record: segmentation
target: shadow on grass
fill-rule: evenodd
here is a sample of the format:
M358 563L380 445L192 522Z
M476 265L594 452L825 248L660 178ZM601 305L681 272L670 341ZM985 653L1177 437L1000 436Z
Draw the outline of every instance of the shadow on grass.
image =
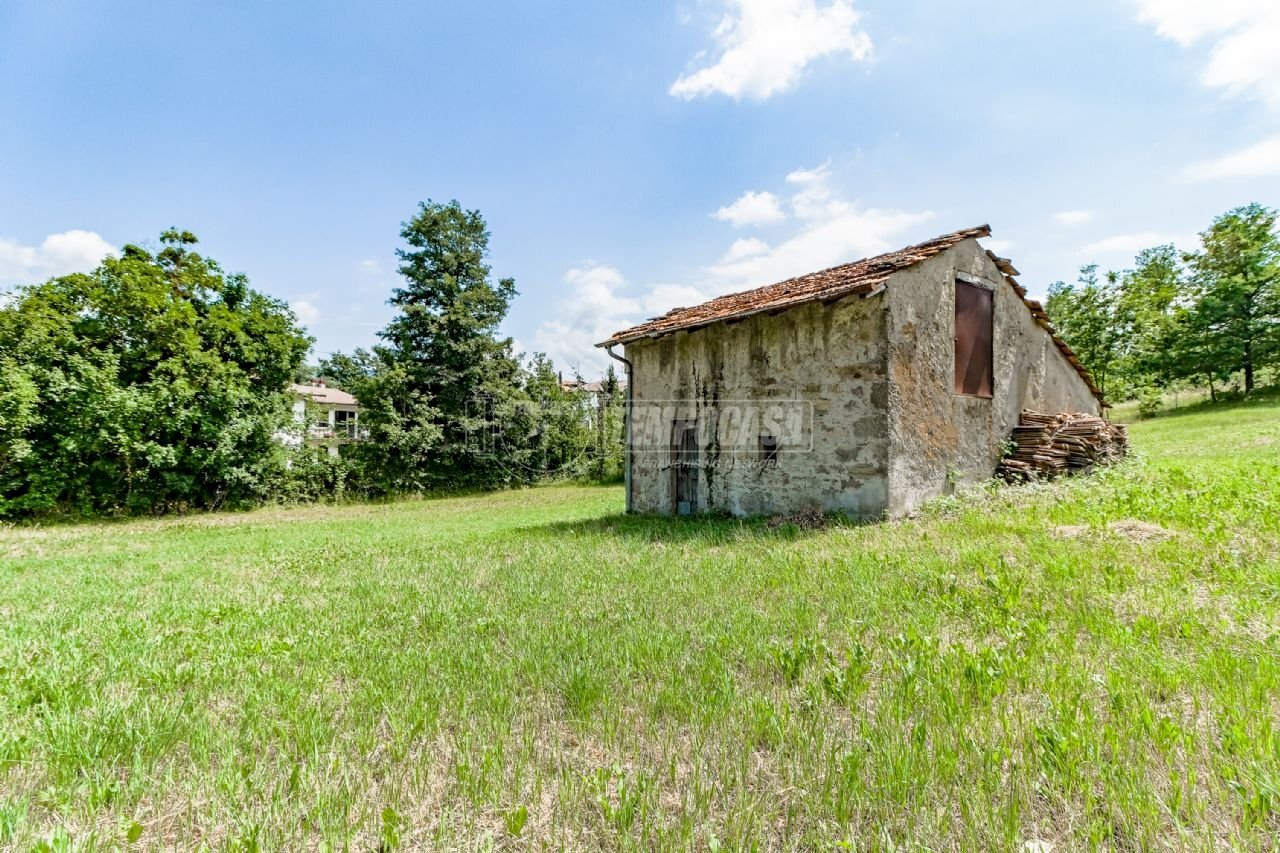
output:
M849 528L874 523L841 516L828 517L825 524L818 528L805 527L786 521L772 521L767 517L735 518L713 515L701 515L686 517L618 513L599 517L574 521L560 521L524 528L527 532L558 537L593 536L653 542L707 545L726 544L751 539L779 541L799 541L832 529Z

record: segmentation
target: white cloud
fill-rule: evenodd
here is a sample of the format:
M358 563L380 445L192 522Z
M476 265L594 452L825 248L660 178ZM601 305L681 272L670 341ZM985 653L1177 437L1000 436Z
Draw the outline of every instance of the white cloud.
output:
M786 202L796 213L796 230L786 239L774 246L755 238L736 239L716 262L709 264L693 284L662 284L649 287L643 296L632 296L623 275L613 267L593 264L569 271L565 277L571 291L558 307L555 319L543 323L534 336L536 350L547 352L559 368L567 373L575 368L587 377L600 375L609 362L608 355L592 346L619 330L676 308L695 305L721 294L768 284L894 249L910 242L910 232L933 217L932 213L864 208L841 197L832 186L829 165L793 172L786 180L797 189Z
M310 327L319 321L322 315L320 310L316 304L311 299L296 299L289 303L290 307L302 325L306 327Z
M767 252L750 257L722 262L710 268L712 290L722 293L764 285L894 249L904 242L903 237L910 229L931 219L933 214L850 207L834 216L811 221L795 235Z
M1142 250L1165 244L1185 245L1194 242L1194 238L1167 234L1161 232L1148 231L1136 233L1117 235L1094 242L1082 247L1081 253L1086 255L1101 254L1124 254L1135 255Z
M731 262L763 254L769 251L768 243L756 238L745 238L734 241L724 255L722 262Z
M798 218L809 221L838 216L847 211L850 207L848 203L835 197L830 185L830 165L829 161L813 169L799 169L787 174L785 181L801 188L790 199L791 207Z
M679 77L669 90L671 95L688 100L717 93L739 100L746 97L760 101L792 88L812 61L832 55L844 54L856 61L869 61L872 51L872 40L857 26L861 16L854 8L852 0L835 0L820 6L817 0L727 0L729 10L712 34L720 52L713 63Z
M1229 178L1251 178L1280 176L1280 136L1276 136L1221 157L1190 165L1184 173L1189 180L1199 181Z
M1220 89L1230 96L1257 97L1273 111L1280 112L1280 22L1280 2L1272 0L1137 0L1140 20L1154 25L1158 34L1188 49L1202 42L1210 42L1207 60L1201 74L1201 83ZM1184 176L1193 181L1280 175L1280 137L1275 137L1218 158L1193 164L1185 169Z
M767 225L782 221L786 218L778 199L773 193L748 191L731 204L720 208L712 216L716 219L730 222L736 227Z
M107 255L116 253L116 249L97 233L81 230L70 230L46 237L39 246L26 246L12 240L0 239L0 282L19 284L31 283L52 277L93 270Z
M1007 253L1011 251L1016 246L1015 242L1010 240L990 239L983 239L982 244L985 248L998 255L1007 257Z
M609 337L612 333L642 320L640 300L623 294L627 282L618 270L608 265L590 263L582 267L569 270L564 276L570 293L559 305L555 318L541 324L534 334L534 350L547 353L559 370L569 375L575 370L589 378L603 372L610 360L607 354L595 348L594 344Z
M1052 219L1058 224L1068 226L1073 226L1083 224L1091 220L1094 216L1094 212L1090 210L1068 210L1056 213L1052 215Z
M362 271L372 274L378 274L382 272L382 266L377 260L371 259L364 259L359 262L359 266Z
M1205 85L1222 89L1230 95L1249 95L1263 98L1271 107L1280 109L1280 52L1275 46L1280 43L1280 3L1270 0L1136 0L1141 21L1155 25L1156 33L1187 48L1206 40L1212 42L1207 62L1201 74L1201 80Z
M695 286L676 284L661 284L651 287L642 301L645 316L658 316L679 307L690 307L706 301L709 297L706 291Z
M817 183L826 183L830 176L830 158L818 166L811 169L800 168L788 173L785 178L786 183L805 185Z
M788 202L800 224L799 230L772 248L764 244L747 247L735 242L721 261L708 269L709 277L703 288L713 295L767 284L893 249L901 245L912 228L931 220L932 213L863 208L839 195L832 186L830 164L826 162L817 168L795 170L785 180L797 189Z

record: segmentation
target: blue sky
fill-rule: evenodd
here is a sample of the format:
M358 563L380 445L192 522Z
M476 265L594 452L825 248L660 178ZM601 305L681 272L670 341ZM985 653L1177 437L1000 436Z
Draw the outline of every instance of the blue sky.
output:
M388 315L399 227L421 199L456 199L483 212L491 226L493 272L516 278L520 293L505 328L525 351L548 351L565 371L594 376L607 361L589 345L626 324L724 292L754 286L984 222L994 226L993 248L1014 260L1033 295L1088 261L1122 269L1143 246L1169 241L1188 247L1213 216L1241 203L1280 204L1280 5L1272 0L1116 0L1112 2L947 4L922 0L679 0L675 2L267 3L7 1L0 10L0 289L91 266L114 246L152 240L170 224L197 232L204 251L291 304L317 339L317 355L371 344Z

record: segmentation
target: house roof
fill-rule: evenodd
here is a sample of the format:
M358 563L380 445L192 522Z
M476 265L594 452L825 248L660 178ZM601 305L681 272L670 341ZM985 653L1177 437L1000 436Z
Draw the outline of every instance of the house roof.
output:
M294 394L311 398L314 403L351 406L358 406L358 402L355 397L344 391L321 384L317 385L301 384L294 383L290 385L288 390Z
M606 382L602 380L588 382L583 380L571 379L560 382L562 389L569 392L576 391L582 391L590 393L600 393L604 391L606 387ZM618 381L617 385L620 391L626 388L626 381Z
M883 290L888 279L895 273L912 267L966 240L991 236L990 226L984 225L953 232L912 246L751 290L725 295L696 306L676 308L663 315L618 332L596 346L605 347L665 336L680 331L688 331L724 321L740 319L760 313L775 313L813 301L830 302L853 295L870 296ZM1050 335L1054 343L1100 401L1102 396L1091 376L1071 349L1054 331L1041 303L1027 297L1026 291L1014 278L1019 274L1010 261L987 251L999 270L1027 306L1036 322Z

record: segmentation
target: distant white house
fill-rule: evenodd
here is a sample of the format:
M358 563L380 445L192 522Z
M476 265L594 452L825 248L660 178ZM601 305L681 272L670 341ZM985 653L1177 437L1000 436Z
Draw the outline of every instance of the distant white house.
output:
M578 378L565 380L562 376L560 380L561 389L566 392L585 396L592 410L596 410L602 402L606 402L609 396L606 390L606 384L605 380L587 381ZM617 385L616 395L625 396L626 382L621 380Z
M368 433L359 427L359 403L355 397L342 390L328 387L322 380L312 380L305 384L291 384L287 390L296 397L293 406L294 421L300 429L281 437L285 443L295 447L304 441L307 446L326 447L330 456L338 456L340 446L368 438Z

